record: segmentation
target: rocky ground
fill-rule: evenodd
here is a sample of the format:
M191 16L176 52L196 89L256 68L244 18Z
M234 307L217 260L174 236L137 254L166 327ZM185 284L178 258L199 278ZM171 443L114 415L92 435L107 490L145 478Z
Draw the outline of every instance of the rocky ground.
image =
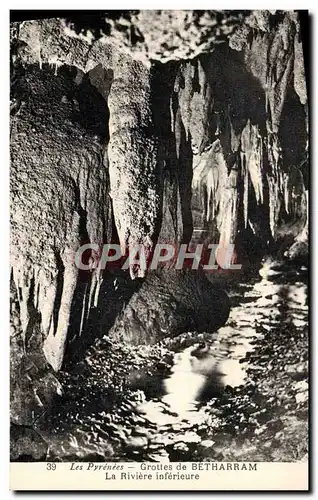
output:
M227 325L211 336L190 332L153 346L120 346L105 337L98 341L88 350L84 359L67 372L57 375L63 391L62 397L57 395L52 405L30 427L15 426L11 459L48 459L52 460L139 461L143 460L160 461L298 461L307 459L308 445L308 317L306 269L297 271L286 268L276 271L264 269L262 273L234 286L230 291L232 310ZM204 379L195 401L191 401L191 381ZM178 374L178 362L181 382L177 389L179 396L174 395L171 383ZM184 405L176 405L176 401L182 401L182 394L190 394Z

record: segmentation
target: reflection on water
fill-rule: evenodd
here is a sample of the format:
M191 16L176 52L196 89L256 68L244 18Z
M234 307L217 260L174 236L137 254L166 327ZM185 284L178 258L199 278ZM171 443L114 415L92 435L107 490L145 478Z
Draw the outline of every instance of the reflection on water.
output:
M299 417L292 405L306 400L305 392L308 351L307 342L308 311L307 300L307 270L297 271L281 265L265 262L260 272L239 282L230 283L227 289L232 305L230 316L225 326L212 335L191 333L153 347L159 353L154 370L148 370L151 349L134 348L139 358L144 358L145 370L123 359L123 346L109 354L103 345L87 357L88 374L79 379L71 378L69 394L58 411L53 425L54 437L44 435L48 428L44 422L42 434L49 439L51 456L71 460L77 459L94 460L138 461L145 460L164 462L201 460L197 450L211 447L214 459L228 461L239 459L235 442L233 455L224 455L226 435L236 440L238 434L246 440L246 449L252 450L250 440L261 434L267 426L269 435L259 460L282 459L275 454L275 440L282 426L305 430L306 415ZM113 380L117 380L118 371L128 372L130 383L123 391L114 389L112 398L108 390ZM99 373L108 375L108 370L113 370L109 385ZM214 444L219 440L221 452L216 452ZM90 392L86 389L87 377L91 383ZM259 448L258 442L254 447L254 458ZM77 396L82 383L85 390ZM295 434L285 441L293 441ZM249 450L246 456L250 459Z
M301 328L307 324L307 288L295 273L291 277L281 270L273 269L269 263L265 262L256 279L251 283L237 285L235 290L229 292L234 304L227 325L220 329L210 338L175 353L171 373L163 380L164 394L160 399L150 399L141 403L137 409L147 420L156 426L147 439L156 442L159 434L161 443L169 444L176 443L199 443L201 439L198 433L208 418L206 402L216 397L227 388L234 388L244 385L247 379L247 368L253 368L246 355L252 352L262 341L265 333L285 322L292 322L295 328ZM151 459L156 459L154 452ZM161 449L160 454L161 460L163 451ZM240 300L244 294L244 301Z

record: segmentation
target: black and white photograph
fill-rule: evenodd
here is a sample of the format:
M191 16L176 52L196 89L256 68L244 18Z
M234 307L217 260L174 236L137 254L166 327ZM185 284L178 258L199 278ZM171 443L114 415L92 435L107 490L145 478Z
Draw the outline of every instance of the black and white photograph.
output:
M174 480L181 488L214 490L213 480L203 488L198 471L244 471L250 482L263 463L308 466L309 320L309 265L310 107L308 102L310 70L310 18L308 11L284 10L10 10L10 466L39 466L54 476L67 463L69 471L102 471L105 491L117 480L119 489L128 489L130 480L143 482L142 489L156 489L155 484ZM307 489L291 472L285 478L285 490Z

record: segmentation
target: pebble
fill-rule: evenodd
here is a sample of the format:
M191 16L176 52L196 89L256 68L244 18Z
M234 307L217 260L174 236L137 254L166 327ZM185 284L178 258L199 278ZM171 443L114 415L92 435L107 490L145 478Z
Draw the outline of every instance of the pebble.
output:
M270 440L268 441L264 444L265 449L266 448L268 448L272 447L272 441Z
M126 441L126 435L123 429L119 428L116 428L118 429L112 431L114 436L115 436L121 440L124 441Z
M297 394L296 394L295 398L297 403L303 403L307 401L308 401L308 393L306 392L302 392Z
M308 390L308 382L304 380L300 381L299 381L294 384L294 390L302 392Z
M153 461L162 463L166 464L170 462L168 453L166 451L162 450L157 454L150 454L149 453L148 458Z
M143 448L147 447L148 441L147 437L143 436L138 436L134 437L130 437L128 441L127 440L127 445L128 447L137 448Z
M162 445L158 443L154 443L152 441L149 445L149 449L152 450L159 450L162 446Z
M209 440L203 440L200 444L201 447L204 448L211 448L215 443L215 441Z
M156 443L162 445L167 445L173 443L175 440L175 436L174 436L170 434L160 434L153 436L153 441L151 442Z
M188 447L185 443L181 442L177 442L179 443L175 443L173 447L174 450L182 451L186 452L190 450L189 449Z
M201 439L199 435L194 432L189 431L191 432L186 432L183 437L183 441L185 442L192 443L200 443Z
M134 426L132 433L136 436L145 436L147 433L147 429L143 428L140 426L136 426L135 428Z
M265 426L261 426L263 427L257 428L256 428L254 432L257 436L258 435L262 433L266 430L267 427Z

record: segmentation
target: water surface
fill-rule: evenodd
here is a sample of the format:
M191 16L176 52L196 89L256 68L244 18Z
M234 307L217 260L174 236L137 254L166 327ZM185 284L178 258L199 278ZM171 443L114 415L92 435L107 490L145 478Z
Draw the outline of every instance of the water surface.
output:
M189 333L152 348L111 347L107 354L103 342L88 353L82 370L67 375L68 385L60 410L45 420L51 422L51 435L39 421L38 428L51 442L50 452L53 459L102 460L110 461L147 460L163 462L197 460L282 460L291 461L305 459L307 450L307 423L308 317L306 268L296 271L286 267L265 263L259 271L245 281L230 285L228 291L233 306L227 324L212 335Z

